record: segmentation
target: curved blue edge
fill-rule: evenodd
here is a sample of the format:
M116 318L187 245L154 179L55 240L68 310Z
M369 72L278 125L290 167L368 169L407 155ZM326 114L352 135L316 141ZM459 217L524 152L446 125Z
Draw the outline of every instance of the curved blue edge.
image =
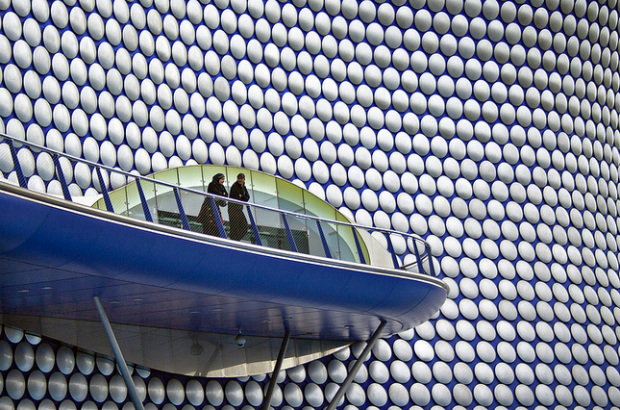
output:
M39 315L80 320L98 320L92 297L97 295L108 308L111 322L169 328L236 334L241 329L250 336L280 337L287 328L293 337L316 338L328 340L366 340L382 320L387 321L384 336L410 328L430 318L441 306L447 295L447 286L438 279L398 271L351 264L335 264L328 260L296 255L276 250L266 253L254 246L161 227L157 225L137 224L134 220L109 214L0 183L0 266L1 312L8 314Z

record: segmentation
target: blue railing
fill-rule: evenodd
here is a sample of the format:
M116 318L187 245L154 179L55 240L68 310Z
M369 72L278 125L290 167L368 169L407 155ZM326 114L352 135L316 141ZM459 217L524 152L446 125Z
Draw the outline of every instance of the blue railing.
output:
M227 239L232 235L235 239L261 246L368 265L393 268L432 275L436 275L429 244L417 235L386 229L366 226L283 210L255 203L249 203L214 195L168 182L138 175L83 159L0 133L0 172L4 179L25 189L61 197L68 201L77 202L85 190L95 189L102 197L100 209L132 218Z

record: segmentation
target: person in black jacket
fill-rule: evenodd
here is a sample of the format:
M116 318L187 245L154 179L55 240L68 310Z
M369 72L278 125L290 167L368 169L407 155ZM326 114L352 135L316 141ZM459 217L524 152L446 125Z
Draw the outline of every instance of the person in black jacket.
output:
M229 207L230 227L230 238L236 240L241 240L246 235L248 228L248 223L243 210L243 205L231 202ZM249 200L250 196L245 184L245 175L241 172L237 177L237 181L231 186L230 193L230 198L246 202Z
M202 225L203 233L215 236L220 236L217 223L215 217L220 218L220 222L222 220L220 211L220 207L225 207L228 201L215 199L216 209L213 209L211 197L206 197L202 205L197 219ZM214 194L219 196L228 197L228 194L225 187L224 188L225 176L221 173L216 173L213 177L208 186L208 193Z

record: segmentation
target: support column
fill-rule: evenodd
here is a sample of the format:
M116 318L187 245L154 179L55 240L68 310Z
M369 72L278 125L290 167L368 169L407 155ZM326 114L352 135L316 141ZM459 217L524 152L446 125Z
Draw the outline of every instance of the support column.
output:
M347 377L343 383L339 388L334 397L330 402L326 410L333 410L337 407L339 402L345 394L364 361L366 356L368 355L386 324L386 322L382 321L378 328L367 343L362 353L349 373Z
M272 374L261 410L268 410L270 406L271 401L274 390L277 383L277 379L279 372L281 369L284 358L288 345L290 337L290 332L288 329L285 333L280 349L276 363Z
M106 334L108 338L121 373L127 387L130 398L133 403L136 410L144 410L144 407L137 393L137 391L126 364L119 346L115 337L109 321L98 296L94 296L94 300L98 313Z

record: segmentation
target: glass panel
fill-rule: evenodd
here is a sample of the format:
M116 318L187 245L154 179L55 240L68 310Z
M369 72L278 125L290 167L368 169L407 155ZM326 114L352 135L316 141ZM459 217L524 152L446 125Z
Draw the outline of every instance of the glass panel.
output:
M176 185L179 185L178 170L179 169L168 169L170 170L165 170L154 173L151 177L156 180L165 182Z
M92 207L96 209L104 210L106 209L103 197L96 202L94 203Z
M291 250L290 244L281 216L280 212L263 209L255 208L253 210L255 219L259 232L260 237L263 245L274 248Z
M278 200L277 208L279 209L301 214L305 214L305 208L302 190L298 187L283 179L275 178ZM287 221L298 252L310 254L309 239L309 233L306 219L287 214ZM287 236L286 249L292 249Z
M327 256L325 251L325 247L318 228L318 220L307 220L306 226L307 230L309 249L310 254L323 257ZM324 230L323 226L320 227L325 231Z
M208 166L202 167L202 178L204 179L205 193L208 189L208 185L212 182L214 176L219 173L226 175L226 167L220 166L214 166L210 165ZM228 179L226 177L225 186L228 192Z
M243 172L246 177L246 185L251 196L250 205L254 202L274 208L315 216L325 219L346 222L350 222L333 207L319 198L286 181L272 176L235 167L207 166L192 166L157 173L153 176L158 180L173 183L176 187L179 182L193 190L206 190L206 184L212 180L212 176L222 171L227 179L226 187L229 191L238 173ZM324 236L323 240L316 220L293 215L287 215L287 220L292 237L299 252L325 257L327 247L332 258L359 263L360 259L352 227L324 221L320 221ZM179 228L183 227L173 187L142 180L143 191L154 222ZM252 207L252 216L256 223L257 231L264 246L282 249L291 250L289 236L280 212ZM111 197L116 212L125 215L142 220L146 220L136 184L132 183L112 193ZM191 230L195 232L206 232L200 217L205 199L203 195L178 187L179 196ZM225 199L219 199L218 206L225 231L229 237L231 233L230 206ZM234 239L249 242L256 242L247 209L243 206L241 213L247 222L247 230ZM362 236L358 236L365 261L369 262L369 254ZM105 202L101 198L95 206L105 209ZM212 213L211 202L207 201L207 210ZM398 249L400 255L407 249ZM407 248L403 242L400 247ZM216 228L215 235L219 235Z
M246 178L246 187L249 187L251 178L249 174L249 170L241 168L235 167L227 167L223 172L226 176L226 180L225 184L226 188L229 193L232 186L236 181L238 173L243 173Z
M313 215L325 219L336 220L337 216L337 210L329 204L324 201L320 198L313 195L308 192L302 191L304 196L304 201L307 215Z
M265 174L251 172L251 180L248 180L246 175L246 187L248 188L251 198L254 198L253 202L259 204L274 208L278 208L277 197L276 181L273 176Z
M332 258L342 260L339 241L338 232L338 225L333 223L329 223L324 221L320 223Z
M286 237L282 235L284 233L282 224L280 214L276 212L257 208L253 209L255 219L261 238L263 245L280 249L284 249L286 241ZM276 182L274 177L266 174L251 172L251 178L249 182L246 175L246 186L250 194L252 202L274 208L278 208L277 199L277 195Z
M154 184L154 192L155 212L158 218L153 218L159 223L165 225L177 227L181 228L181 222L178 216L179 212L174 194L172 188L169 186L161 184Z
M203 176L202 167L198 166L188 166L186 167L182 167L177 169L179 182L182 187L201 191L206 192L208 183L210 181L204 181Z
M126 192L125 193L127 199L128 207L126 215L136 219L146 220L137 185L135 182L128 185L121 190ZM144 189L145 182L141 181L141 185Z
M112 191L114 188L112 181L125 181L125 176L117 172L110 171L108 179L105 175L106 170L101 170L104 181L107 180L109 181L108 188L108 193L115 213L120 214L127 215L128 211L129 204L128 199L124 190L118 190Z
M340 253L340 259L353 262L360 262L360 260L358 251L352 227L347 225L337 225L338 244ZM361 246L362 242L358 235L358 239Z
M186 190L182 189L179 189L179 195L181 199L182 205L191 230L195 232L201 232L203 231L201 222L198 221L198 216L205 198L207 198L204 195Z
M310 243L311 239L309 230L308 229L308 221L304 218L291 215L287 215L287 221L298 252L315 255L319 255L320 247L312 246L312 252ZM317 236L315 239L315 245Z
M334 220L337 218L337 210L321 199L305 191L302 191L306 208L306 214L316 216L323 219ZM335 225L324 222L321 225L332 258L340 259L340 252ZM310 245L310 252L315 255L325 256L325 252L316 221L308 222Z
M110 200L114 209L114 213L124 215L128 215L128 201L125 189L121 189L114 192L114 195L110 195Z
M303 193L301 189L295 185L284 180L276 178L276 185L278 200L278 208L280 209L302 214L305 214L305 207Z
M337 232L339 255L340 253L340 259L355 262L360 262L361 260L359 256L358 248L353 233L353 229L351 226L338 224L335 228ZM358 240L364 254L364 260L368 263L369 260L367 251L364 242L358 232ZM343 215L337 212L335 220L350 223L348 219Z
M100 209L109 211L114 213L115 209L115 205L112 198L110 198L109 206L106 201L106 192L109 198L109 184L110 178L107 170L96 167L90 165L86 165L91 175L91 182L96 191L101 194L103 200L101 203L102 207ZM120 206L121 211L123 206ZM110 210L110 205L112 207ZM120 199L124 200L125 198Z

